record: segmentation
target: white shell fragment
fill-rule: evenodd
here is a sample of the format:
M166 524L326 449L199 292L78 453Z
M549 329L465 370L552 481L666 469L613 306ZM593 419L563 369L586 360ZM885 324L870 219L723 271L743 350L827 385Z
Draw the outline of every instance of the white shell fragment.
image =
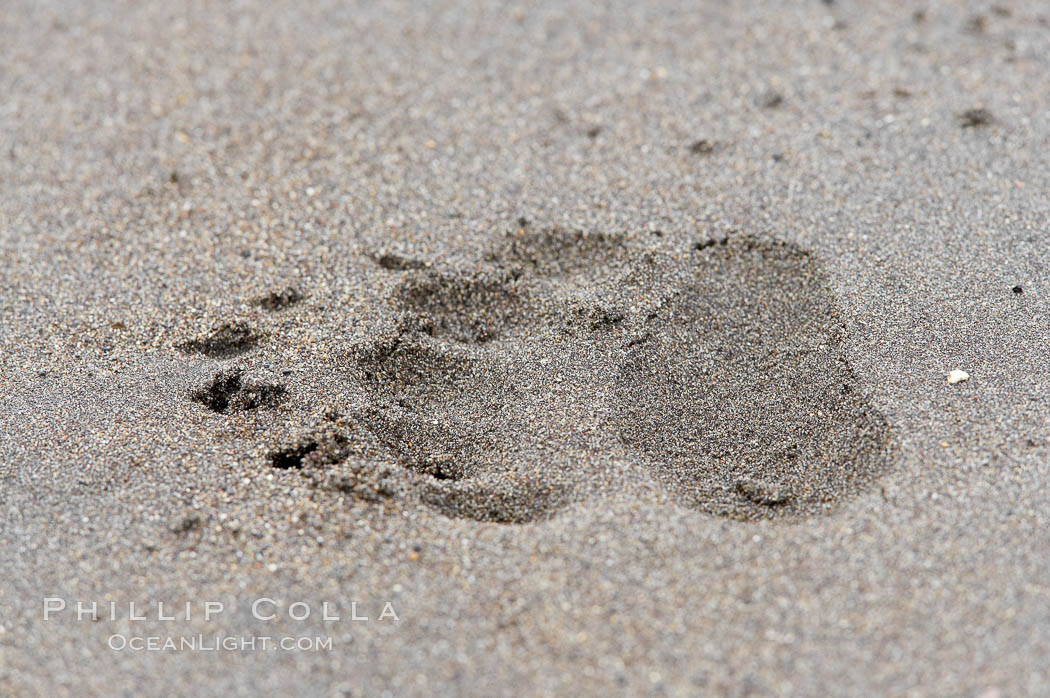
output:
M971 377L967 372L957 369L950 372L947 377L947 384L956 384L967 380Z

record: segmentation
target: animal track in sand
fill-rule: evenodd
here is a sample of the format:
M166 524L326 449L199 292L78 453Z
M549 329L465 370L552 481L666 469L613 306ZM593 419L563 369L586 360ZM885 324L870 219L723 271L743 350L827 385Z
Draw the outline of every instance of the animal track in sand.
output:
M702 243L681 254L646 249L619 236L547 231L512 235L474 269L405 269L392 299L400 314L391 326L349 353L354 371L370 397L370 408L355 416L399 463L420 475L421 498L446 514L515 524L540 518L600 487L602 463L629 461L640 465L679 501L707 512L741 519L819 513L860 490L887 468L888 425L865 398L841 351L843 330L818 262L798 247L743 238Z
M397 276L390 298L393 320L350 348L344 359L365 398L325 417L324 424L268 454L275 469L299 471L320 487L372 500L401 495L424 502L447 515L506 523L522 523L550 516L571 502L652 479L680 503L713 514L745 519L806 515L825 511L873 482L888 466L889 425L865 397L841 350L844 331L819 263L798 246L739 237L704 240L678 252L650 248L617 235L548 231L511 234L471 268L448 268L402 258L378 265ZM250 380L238 369L221 371L189 397L215 412L228 413L276 406L286 397L283 386ZM227 324L178 348L224 360L252 351L264 337L246 324ZM277 312L303 298L295 289L273 292L256 305Z

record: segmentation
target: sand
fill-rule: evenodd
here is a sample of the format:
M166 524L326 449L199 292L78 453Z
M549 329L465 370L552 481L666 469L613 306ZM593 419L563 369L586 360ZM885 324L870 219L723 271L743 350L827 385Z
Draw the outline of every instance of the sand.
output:
M1044 695L1050 693L1048 306L1050 14L1042 2L831 2L531 4L451 3L65 3L14 1L0 17L0 642L0 694L25 695L589 695ZM322 641L301 649L261 649L262 638ZM194 638L198 649L163 650L165 638ZM157 651L119 646L156 637Z

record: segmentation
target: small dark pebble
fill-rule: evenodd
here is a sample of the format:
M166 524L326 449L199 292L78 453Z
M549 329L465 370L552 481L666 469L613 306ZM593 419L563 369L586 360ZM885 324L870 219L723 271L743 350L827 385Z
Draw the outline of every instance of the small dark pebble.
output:
M1020 285L1017 285L1013 286L1012 290L1014 294L1019 294L1023 293L1023 287Z
M705 155L712 153L714 151L715 147L714 143L706 139L700 139L691 144L689 147L690 152L694 154Z
M766 109L773 109L781 106L784 102L784 98L782 94L775 92L767 92L759 99L759 106Z
M989 110L982 108L969 109L960 113L957 118L959 123L962 128L975 128L988 125L994 122L994 118L992 114Z
M774 162L779 162L783 161L785 157L783 153L773 153L772 158Z
M600 126L594 126L585 131L588 138L594 139L601 133L602 129Z

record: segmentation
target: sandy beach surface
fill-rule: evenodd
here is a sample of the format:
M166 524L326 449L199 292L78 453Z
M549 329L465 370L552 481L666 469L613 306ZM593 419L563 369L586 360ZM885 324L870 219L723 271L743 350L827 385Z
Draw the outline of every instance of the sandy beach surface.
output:
M518 3L454 2L7 2L0 17L0 695L880 695L997 697L1050 695L1050 285L1050 6L1040 0Z

